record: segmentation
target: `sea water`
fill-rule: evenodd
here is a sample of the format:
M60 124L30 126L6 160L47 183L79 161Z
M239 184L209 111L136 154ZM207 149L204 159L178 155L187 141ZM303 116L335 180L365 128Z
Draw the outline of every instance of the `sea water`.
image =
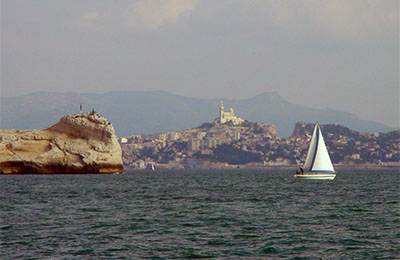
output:
M186 259L190 258L233 259L399 259L400 224L399 199L400 175L398 169L390 170L340 170L334 181L301 181L293 179L293 171L271 170L127 172L121 175L38 175L0 176L1 189L0 208L0 259Z

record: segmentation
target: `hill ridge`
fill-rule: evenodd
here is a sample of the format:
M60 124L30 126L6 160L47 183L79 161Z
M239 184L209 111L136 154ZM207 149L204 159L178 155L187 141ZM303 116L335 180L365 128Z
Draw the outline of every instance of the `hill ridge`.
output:
M1 114L0 129L41 129L56 122L63 115L79 112L79 103L83 103L84 111L89 111L93 108L100 113L104 115L112 121L118 136L126 136L134 134L165 132L188 129L206 122L211 122L218 116L220 99L214 99L187 97L160 90L154 91L130 91L117 90L104 93L48 92L36 92L21 96L11 97L1 97ZM285 137L290 135L296 122L301 121L312 122L319 121L324 124L331 123L337 123L361 132L385 132L394 130L384 124L359 118L355 115L348 112L330 109L317 109L287 102L276 92L264 92L247 99L223 99L226 108L233 107L237 116L249 121L276 125L278 136Z

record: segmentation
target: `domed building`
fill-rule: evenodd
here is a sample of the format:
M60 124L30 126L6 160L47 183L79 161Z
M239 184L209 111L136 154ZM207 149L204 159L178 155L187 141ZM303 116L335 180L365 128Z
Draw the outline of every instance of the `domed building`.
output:
M239 125L244 122L244 119L235 116L233 108L232 109L231 107L229 112L226 112L224 109L223 101L221 101L220 110L220 116L217 120L219 123L224 124L230 122L234 125Z

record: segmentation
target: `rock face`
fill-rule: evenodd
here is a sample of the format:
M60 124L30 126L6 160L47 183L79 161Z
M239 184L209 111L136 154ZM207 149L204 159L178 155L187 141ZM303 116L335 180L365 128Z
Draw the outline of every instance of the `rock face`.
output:
M310 137L311 137L314 128L314 124L302 122L298 122L295 124L295 128L293 131L291 135L291 137L303 137L307 135Z
M58 123L47 129L41 130L0 130L0 174L72 174L95 173L119 173L124 171L122 159L122 151L112 125L106 118L102 117L95 113L88 113L84 114L77 114L64 116Z

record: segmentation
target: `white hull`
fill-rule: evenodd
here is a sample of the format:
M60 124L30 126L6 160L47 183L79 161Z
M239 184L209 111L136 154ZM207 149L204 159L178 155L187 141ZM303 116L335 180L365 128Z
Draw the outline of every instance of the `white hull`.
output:
M336 174L331 174L320 173L316 174L296 174L293 176L297 179L301 179L318 180L333 180L335 178Z

